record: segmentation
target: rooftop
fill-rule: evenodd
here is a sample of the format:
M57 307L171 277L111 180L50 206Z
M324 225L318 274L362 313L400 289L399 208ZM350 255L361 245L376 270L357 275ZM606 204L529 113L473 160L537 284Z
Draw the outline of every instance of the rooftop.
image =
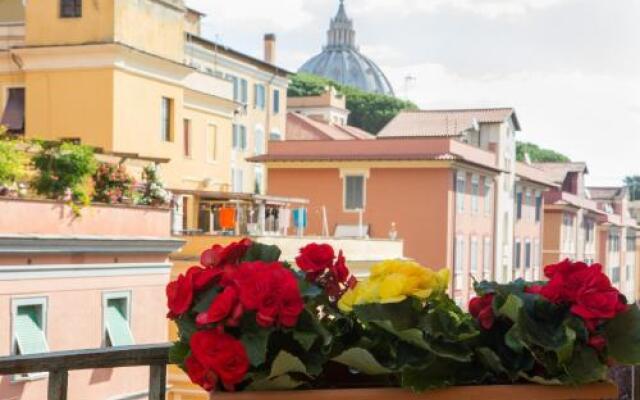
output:
M567 174L571 172L588 174L588 170L587 166L585 162L568 162L566 163L534 163L533 165L538 168L542 170L547 174L548 178L555 182L559 184L563 183L565 179Z
M495 154L448 138L415 138L413 139L364 140L346 140L340 141L330 140L269 142L269 154L253 157L247 160L254 162L313 161L329 162L334 161L458 161L467 163L491 170L498 171Z
M474 127L475 123L501 123L511 119L516 130L521 130L514 108L502 108L464 109L422 110L408 110L400 113L386 125L378 135L378 137L414 137L433 136L448 137L461 136L464 131Z
M622 198L627 195L627 187L588 187L587 189L590 194L590 198L594 200L616 200Z
M352 126L344 126L322 122L298 113L289 112L287 115L287 132L286 134L287 140L372 140L376 137L363 130Z

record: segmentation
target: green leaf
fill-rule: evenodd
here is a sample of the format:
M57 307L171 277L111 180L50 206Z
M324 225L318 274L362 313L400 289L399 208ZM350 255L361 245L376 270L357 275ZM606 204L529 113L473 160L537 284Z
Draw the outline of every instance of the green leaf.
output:
M637 305L634 304L625 312L617 316L606 324L605 329L605 335L608 345L608 355L618 362L623 364L634 365L640 364L640 311Z
M394 329L399 331L415 327L417 324L417 317L419 314L417 308L416 300L410 298L398 303L381 304L379 303L360 305L354 307L354 314L361 320L365 322L381 321L385 321L390 323Z
M184 361L187 357L190 352L190 348L188 344L182 341L178 341L173 343L173 344L169 351L169 360L171 364L176 364L180 366L184 366Z
M304 364L300 359L285 351L280 351L274 360L271 367L271 371L269 377L271 379L287 374L292 373L296 373L307 374L307 370Z
M369 351L361 348L351 348L334 358L332 360L347 366L367 375L379 375L392 373L391 371L379 363Z
M481 347L476 349L476 354L480 362L486 367L492 371L499 374L508 374L508 371L504 367L500 358L494 351L487 347Z
M244 332L240 338L247 352L251 365L255 367L262 365L265 361L267 352L267 348L269 337L271 333L271 330L265 329L258 329L260 330L249 332Z
M310 332L294 331L293 336L296 341L305 351L309 351L319 336L316 332Z
M197 327L195 321L191 318L185 315L182 316L175 321L178 327L181 340L188 343L192 335L197 331Z
M602 363L595 350L589 347L578 347L575 352L571 362L566 369L569 383L578 384L583 384L600 381L606 379L608 370L607 366Z
M518 319L519 313L523 306L523 302L520 298L513 294L509 294L504 302L497 311L497 316L505 316L515 323Z
M281 250L277 246L273 245L267 245L255 242L254 241L243 258L243 261L250 262L254 261L275 262L279 260L281 254Z
M219 292L219 288L213 287L202 293L193 308L196 313L206 312L215 298Z
M303 382L298 381L292 378L288 375L283 375L272 379L265 379L257 380L251 383L246 389L248 391L267 391L288 390L292 390L297 388L303 384Z

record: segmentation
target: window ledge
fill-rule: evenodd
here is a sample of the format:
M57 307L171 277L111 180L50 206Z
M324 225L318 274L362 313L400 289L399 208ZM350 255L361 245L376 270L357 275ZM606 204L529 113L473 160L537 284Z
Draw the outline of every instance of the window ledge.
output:
M19 384L17 383L32 382L42 380L44 380L48 378L48 372L40 372L42 373L20 374L16 374L12 375L11 380L12 383Z

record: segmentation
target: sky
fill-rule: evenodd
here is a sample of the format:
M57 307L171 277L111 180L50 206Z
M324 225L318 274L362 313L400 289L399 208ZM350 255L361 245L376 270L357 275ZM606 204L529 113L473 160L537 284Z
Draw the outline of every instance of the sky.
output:
M587 161L589 169L588 183L592 185L619 185L625 175L640 174L640 4L640 0L345 0L348 15L354 20L357 42L362 53L376 61L389 78L398 96L408 98L423 108L450 108L500 106L514 106L522 126L518 139L556 150L576 161ZM262 38L265 32L277 35L277 64L294 72L308 59L319 52L325 41L330 18L337 12L339 0L187 0L188 5L208 14L203 23L203 35L251 55L262 58Z

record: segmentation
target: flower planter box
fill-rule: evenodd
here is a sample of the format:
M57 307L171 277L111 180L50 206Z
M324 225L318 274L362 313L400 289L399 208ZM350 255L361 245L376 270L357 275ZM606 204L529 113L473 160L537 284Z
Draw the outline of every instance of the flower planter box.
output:
M407 390L388 388L366 389L347 389L277 392L212 393L211 400L359 400L509 400L618 400L618 389L613 383L598 383L578 387L560 386L527 385L461 386L429 391L419 394Z

